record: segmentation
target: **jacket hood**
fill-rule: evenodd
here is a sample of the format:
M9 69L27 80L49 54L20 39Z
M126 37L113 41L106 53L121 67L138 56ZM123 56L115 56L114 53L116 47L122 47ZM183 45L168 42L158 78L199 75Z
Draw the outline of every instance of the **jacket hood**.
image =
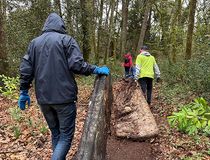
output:
M66 32L66 30L65 25L63 20L59 15L55 13L51 13L46 20L44 26L42 30L42 32L45 32L54 31L65 34Z
M152 55L148 52L144 51L140 54L147 56L151 56Z

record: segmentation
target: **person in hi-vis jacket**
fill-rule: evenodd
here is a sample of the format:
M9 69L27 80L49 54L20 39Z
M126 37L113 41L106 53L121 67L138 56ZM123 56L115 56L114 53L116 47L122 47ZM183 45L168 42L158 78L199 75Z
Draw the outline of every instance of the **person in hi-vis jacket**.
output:
M138 80L138 81L140 85L144 95L149 105L151 104L152 94L153 80L155 76L158 83L160 80L160 71L155 59L148 51L148 47L147 46L143 46L140 51L141 53L137 56L136 61L136 68L135 79Z

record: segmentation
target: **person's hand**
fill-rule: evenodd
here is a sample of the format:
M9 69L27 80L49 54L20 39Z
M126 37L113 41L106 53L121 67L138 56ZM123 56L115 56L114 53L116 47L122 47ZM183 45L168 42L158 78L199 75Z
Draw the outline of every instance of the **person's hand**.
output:
M27 102L29 107L30 103L30 96L28 94L28 90L21 90L20 92L20 96L18 101L18 105L21 110L25 110L26 102Z
M159 78L161 77L157 77L156 82L159 83L161 79Z
M106 66L102 66L104 67L96 67L93 72L93 74L105 75L109 75L109 71L110 72L108 67Z

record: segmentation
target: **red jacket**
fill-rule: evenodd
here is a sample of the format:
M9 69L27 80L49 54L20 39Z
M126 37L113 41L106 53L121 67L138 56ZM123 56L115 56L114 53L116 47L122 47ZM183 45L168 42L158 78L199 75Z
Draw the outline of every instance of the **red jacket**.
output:
M133 65L132 62L132 57L130 53L128 53L124 55L124 60L126 58L129 60L126 64L124 61L123 66L126 67L131 67Z

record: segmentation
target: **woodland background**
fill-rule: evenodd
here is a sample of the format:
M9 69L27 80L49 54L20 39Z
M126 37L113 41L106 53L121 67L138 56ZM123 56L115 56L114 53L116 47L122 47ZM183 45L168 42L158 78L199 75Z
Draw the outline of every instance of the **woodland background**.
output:
M26 52L28 45L32 39L41 34L41 30L48 15L52 12L57 12L64 19L68 33L77 40L86 61L98 65L106 65L110 66L113 82L123 77L124 69L121 65L123 61L123 55L128 52L132 54L134 64L136 56L139 54L140 47L144 44L149 46L151 55L154 55L160 68L162 83L154 85L154 102L152 111L155 116L161 131L160 137L155 140L159 146L154 148L163 148L162 156L175 158L179 157L193 159L208 159L210 154L210 145L209 141L210 129L210 119L206 119L204 132L198 132L202 127L196 123L200 120L200 115L196 115L197 120L194 125L195 129L192 137L176 131L167 126L167 116L171 115L173 111L177 111L183 108L183 105L190 103L196 98L203 97L206 101L202 99L197 103L203 104L202 108L207 108L205 113L210 114L209 104L210 98L210 1L206 0L0 0L0 118L1 124L0 129L0 147L6 148L0 154L0 158L11 157L15 149L14 144L17 144L17 148L22 144L23 148L31 148L24 143L33 145L40 138L39 134L47 135L47 139L42 144L47 145L45 154L43 150L43 146L40 147L40 154L36 152L37 146L32 146L35 148L33 153L24 156L33 157L43 155L50 157L50 136L45 123L40 121L41 117L40 112L36 103L32 104L35 108L31 107L27 113L21 112L17 108L17 102L19 91L19 66L22 58ZM78 84L82 91L80 97L81 104L88 103L88 97L91 92L94 76L88 77L77 77ZM32 88L32 100L36 102ZM81 119L84 119L85 115L82 110ZM82 132L82 125L76 128ZM24 141L25 137L29 139L28 142ZM187 126L192 129L191 123ZM181 146L185 145L185 151ZM209 120L209 127L207 124Z
M20 62L27 49L29 42L35 37L41 34L41 30L46 19L49 13L56 12L64 18L68 32L73 37L77 40L84 55L85 60L91 63L101 65L107 64L111 69L113 77L116 78L123 76L123 69L121 65L123 55L128 51L132 53L134 62L139 52L139 48L144 44L149 46L151 54L155 56L160 67L162 75L161 76L167 84L170 89L163 89L166 91L173 90L173 93L178 90L187 91L192 91L199 95L206 96L210 90L210 83L208 82L210 78L210 57L209 53L210 39L210 2L206 0L53 0L0 0L0 74L5 74L11 76L17 76Z
M106 64L111 65L114 61L122 60L122 55L129 51L133 54L134 60L139 52L139 48L144 44L148 45L153 55L157 57L160 61L165 60L169 67L182 61L188 62L196 58L202 61L204 57L207 62L207 52L209 48L209 30L210 3L206 0L79 0L11 0L1 0L0 3L0 54L0 59L2 67L0 73L4 73L9 70L9 74L16 74L18 66L22 57L25 53L29 43L33 38L41 34L41 30L48 14L54 11L58 13L64 18L66 25L69 34L77 40L80 46L86 60L92 63L99 64Z

